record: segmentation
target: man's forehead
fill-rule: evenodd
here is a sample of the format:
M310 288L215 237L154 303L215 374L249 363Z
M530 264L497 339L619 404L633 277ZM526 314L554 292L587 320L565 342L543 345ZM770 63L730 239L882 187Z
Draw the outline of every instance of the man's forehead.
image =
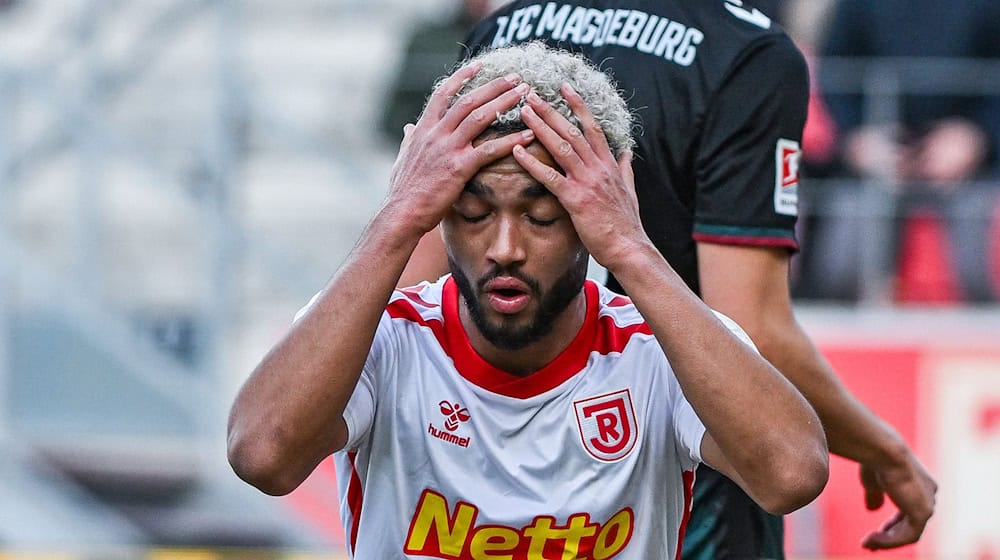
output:
M544 185L536 181L526 182L520 182L520 184L506 186L490 180L488 176L482 176L478 175L466 183L463 193L488 198L495 198L501 194L504 189L514 187L517 196L524 198L538 198L550 196L554 196Z
M491 172L491 171L509 173L526 172L511 153L505 156L497 159L481 167L478 173ZM525 146L526 151L544 164L559 169L552 156L541 143L536 140ZM478 146L483 140L491 139L491 137L485 136L477 140L474 145Z

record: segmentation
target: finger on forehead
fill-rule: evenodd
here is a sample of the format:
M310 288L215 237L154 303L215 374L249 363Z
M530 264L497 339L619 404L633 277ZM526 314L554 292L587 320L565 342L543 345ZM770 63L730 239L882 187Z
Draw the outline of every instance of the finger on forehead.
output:
M543 100L536 94L532 94L527 98L538 115L571 146L577 157L584 161L588 161L594 158L594 151L580 129L571 121L560 113L548 103Z
M509 74L490 81L464 94L455 101L441 121L444 126L450 128L457 128L471 114L485 105L503 96L520 84L521 80L517 74Z
M530 130L523 130L502 135L479 143L474 150L475 165L479 168L481 168L511 154L513 150L516 146L525 146L531 143L535 138L534 133Z
M540 161L532 154L522 147L515 147L513 150L513 155L518 163L526 171L548 189L556 198L561 199L561 195L565 192L567 182L566 177L561 174L558 170Z
M446 79L432 92L424 112L425 114L434 115L436 119L447 110L449 101L462 87L465 82L475 76L482 67L482 62L476 61L463 66Z
M561 90L573 113L580 121L583 133L589 144L594 150L598 154L606 152L610 154L611 150L603 129L593 113L579 94L571 85L567 83L562 86Z
M528 90L527 84L520 84L513 89L502 92L496 97L487 101L469 112L457 127L457 133L465 140L472 141L484 132L498 119L498 115L506 112L516 105Z
M569 174L580 170L583 163L573 143L561 134L555 127L564 124L572 125L545 102L530 102L532 98L539 99L533 93L529 97L530 104L521 109L522 121L533 130L537 138L559 165ZM544 115L539 113L544 111Z

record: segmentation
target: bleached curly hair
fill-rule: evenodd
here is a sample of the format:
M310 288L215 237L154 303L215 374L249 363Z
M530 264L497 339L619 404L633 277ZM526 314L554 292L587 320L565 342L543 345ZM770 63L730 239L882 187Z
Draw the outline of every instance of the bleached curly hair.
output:
M525 43L488 50L462 62L462 66L477 60L483 64L481 70L465 83L452 102L479 86L511 73L516 73L542 98L577 127L582 129L579 119L573 115L567 102L560 93L560 87L567 82L578 92L602 128L613 154L617 157L623 152L632 150L635 144L632 134L634 118L621 94L609 75L602 71L582 55L550 47L540 41ZM489 131L514 131L528 128L521 120L520 110L526 102L523 98L516 106L504 113L499 113Z

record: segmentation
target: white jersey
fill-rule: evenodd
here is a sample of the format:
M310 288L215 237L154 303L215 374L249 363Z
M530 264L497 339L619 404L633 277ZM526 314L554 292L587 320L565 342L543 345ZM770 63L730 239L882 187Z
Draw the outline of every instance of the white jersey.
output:
M692 487L705 428L685 398L662 349L630 300L589 281L585 285L587 312L584 325L570 346L544 369L522 378L490 366L472 347L458 317L458 287L448 275L437 282L394 293L382 317L364 371L344 415L350 432L348 446L334 455L341 498L341 516L353 558L379 560L402 558L537 560L550 559L671 559L679 557L678 546L690 508Z

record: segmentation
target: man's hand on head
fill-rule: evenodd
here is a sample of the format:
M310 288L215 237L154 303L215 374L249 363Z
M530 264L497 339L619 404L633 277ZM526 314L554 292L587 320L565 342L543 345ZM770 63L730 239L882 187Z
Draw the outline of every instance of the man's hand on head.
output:
M527 95L528 103L522 111L522 118L553 157L561 169L556 169L543 164L522 149L514 149L513 153L519 164L553 193L571 216L578 234L592 256L609 270L637 246L651 243L642 228L635 191L630 152L623 152L616 160L600 125L581 97L568 84L563 86L562 93L584 130L579 129L534 93Z
M504 112L515 106L527 91L519 76L513 74L493 80L471 91L449 105L464 83L480 70L480 63L474 63L458 69L433 92L423 113L416 124L405 127L403 140L391 174L389 195L384 206L397 208L401 216L425 233L437 225L460 194L465 185L483 165L510 154L514 146L530 143L533 139L531 130L497 137L473 145L473 141L489 128L498 112Z

